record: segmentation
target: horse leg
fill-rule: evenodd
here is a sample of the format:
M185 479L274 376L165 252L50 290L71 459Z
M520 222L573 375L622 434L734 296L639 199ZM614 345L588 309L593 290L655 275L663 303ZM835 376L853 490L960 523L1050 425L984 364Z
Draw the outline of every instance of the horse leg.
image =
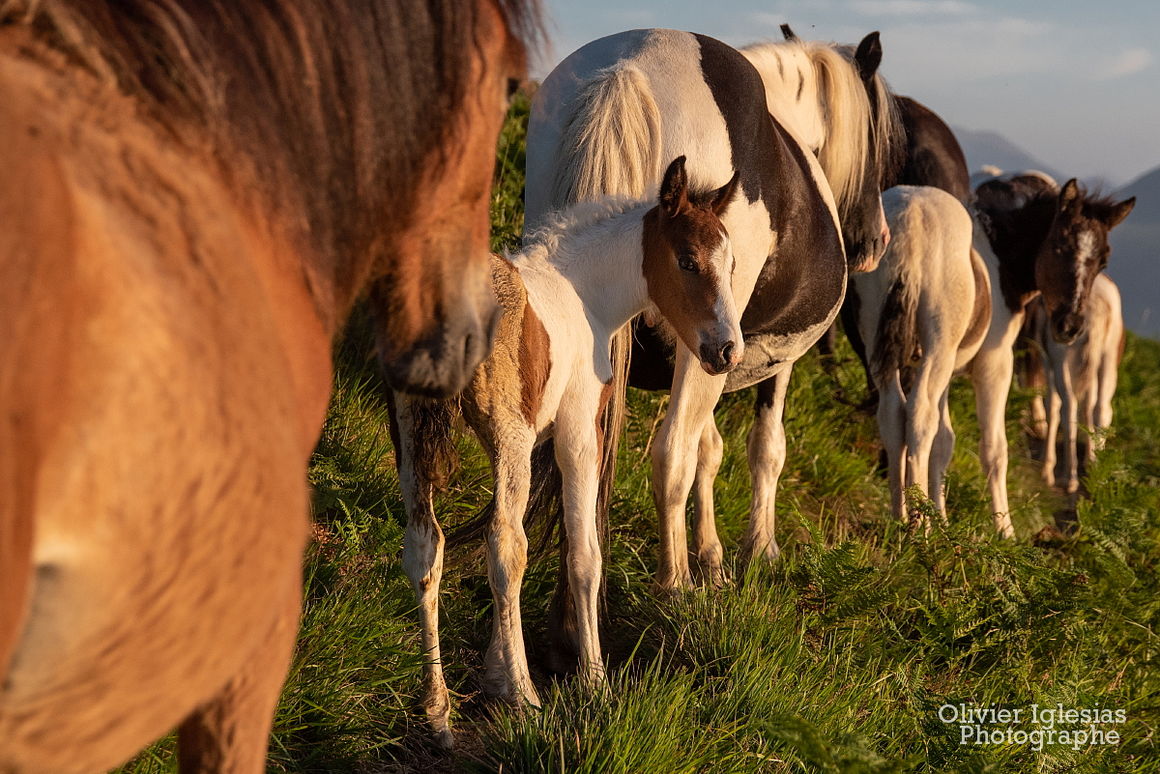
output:
M702 370L694 356L684 346L678 346L671 402L652 448L653 492L660 525L660 561L655 582L659 590L666 591L692 587L692 580L689 566L685 516L686 503L695 478L697 446L692 443L693 439L700 439L705 423L711 420L713 410L724 386L724 376L711 377Z
M288 584L282 608L266 636L243 667L214 698L194 711L178 728L178 758L181 774L202 772L220 774L259 774L265 771L269 737L280 693L293 655L301 608L301 576L296 572Z
M949 411L949 384L941 394L938 405L939 423L937 434L931 449L929 475L929 493L946 524L946 501L945 486L946 472L952 457L956 438Z
M569 584L576 613L578 634L580 642L580 674L589 685L604 682L605 671L601 653L598 624L598 601L602 568L601 548L596 528L596 512L599 482L600 449L594 418L598 401L595 397L590 404L591 411L577 410L558 416L555 432L556 457L563 479L564 520L569 542L567 558Z
M905 523L906 519L906 508L904 495L907 457L906 442L907 402L901 386L899 373L895 368L880 387L877 414L879 429L887 459L892 512L895 518Z
M1055 375L1055 369L1054 364L1050 370L1046 390L1046 415L1047 423L1042 470L1042 477L1048 486L1055 486L1055 470L1057 462L1057 446L1060 417L1060 385L1059 380Z
M403 542L403 568L416 592L421 629L421 648L426 657L424 665L424 696L422 705L438 744L449 750L453 743L450 720L450 700L443 673L439 640L438 597L444 559L444 536L433 509L433 486L429 478L432 460L418 459L413 412L416 401L397 393L390 403L397 466L407 519Z
M535 438L529 427L526 432L522 429L494 433L495 450L492 463L496 472L495 512L488 532L488 574L495 604L493 615L493 638L486 657L485 685L489 693L514 704L524 702L537 708L541 703L531 681L522 626L520 593L527 562L528 543L523 525L531 481L531 456Z
M697 559L697 566L703 581L714 587L722 587L728 580L723 565L723 547L716 529L714 509L713 487L723 456L723 441L714 420L711 415L706 422L701 435L694 487L694 542L693 549Z
M1002 537L1014 538L1014 531L1009 511L1006 480L1008 465L1008 449L1005 424L1005 410L1013 372L1013 354L1009 343L980 350L972 367L971 374L976 396L976 407L980 429L980 460L988 482L992 503L993 518L996 529Z
M1098 398L1097 369L1094 363L1084 375L1085 384L1083 386L1080 401L1080 408L1083 427L1086 433L1085 456L1084 454L1082 474L1086 477L1088 468L1095 458L1097 435L1095 423L1096 403Z
M1074 493L1078 488L1077 451L1078 429L1078 405L1075 382L1073 378L1073 370L1071 366L1072 352L1068 351L1060 360L1062 364L1057 373L1061 403L1061 419L1063 426L1066 478L1063 489L1069 494Z
M930 483L931 454L936 437L940 431L940 401L952 376L954 366L953 351L936 338L932 337L924 345L926 356L917 371L907 409L907 462L909 483L918 486L925 496L931 499L935 490ZM929 531L930 524L924 522L924 527Z
M757 556L771 561L776 560L780 553L775 534L775 505L777 484L786 459L786 441L783 423L784 404L793 364L787 364L782 371L758 384L754 423L747 440L748 461L753 489L749 522L749 531L744 544L743 561L750 561Z
M1101 355L1095 386L1097 397L1094 410L1093 425L1097 432L1095 438L1094 451L1102 450L1106 440L1106 432L1112 422L1113 416L1112 400L1116 391L1118 375L1118 365L1115 357L1109 352L1104 351Z

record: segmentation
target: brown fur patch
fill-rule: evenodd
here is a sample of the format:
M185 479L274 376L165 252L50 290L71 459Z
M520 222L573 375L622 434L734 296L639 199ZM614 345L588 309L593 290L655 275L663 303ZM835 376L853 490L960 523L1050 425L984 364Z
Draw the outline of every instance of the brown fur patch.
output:
M715 301L720 294L719 278L712 273L711 256L722 240L724 231L719 219L709 210L699 206L690 206L675 217L668 216L659 208L654 208L645 215L642 232L643 270L650 297L667 321L686 345L695 352L697 344L696 330L712 321ZM679 260L689 261L698 268L696 273L680 269Z
M974 303L969 323L959 348L962 350L975 348L981 343L989 328L992 314L992 306L989 277L981 256L972 248L971 253L971 262L975 291Z
M526 289L518 272L506 259L492 255L492 285L503 314L492 353L482 367L489 385L485 387L478 376L471 389L471 393L479 393L476 402L488 402L483 393L490 392L495 393L497 389L518 389L521 416L529 426L535 427L544 391L550 371L550 341L545 327L528 302Z

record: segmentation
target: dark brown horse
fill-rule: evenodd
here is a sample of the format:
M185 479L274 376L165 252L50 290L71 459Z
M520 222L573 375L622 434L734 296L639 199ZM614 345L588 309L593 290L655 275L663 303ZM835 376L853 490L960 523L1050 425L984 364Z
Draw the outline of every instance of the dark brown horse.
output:
M331 341L358 295L374 284L392 382L402 389L443 393L460 387L486 349L495 312L488 281L487 206L494 145L509 82L524 74L524 40L538 28L531 0L188 0L0 0L0 534L0 771L88 772L108 769L178 725L182 768L197 771L263 771L269 728L296 634L308 516L305 470L325 414L331 379Z

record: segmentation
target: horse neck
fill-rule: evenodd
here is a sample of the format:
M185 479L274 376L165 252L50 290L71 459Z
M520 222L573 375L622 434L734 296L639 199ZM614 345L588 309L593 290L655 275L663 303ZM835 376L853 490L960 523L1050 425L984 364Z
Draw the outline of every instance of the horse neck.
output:
M1012 211L976 211L976 225L981 227L997 265L1001 290L1008 308L1016 310L1039 292L1035 269L1041 249L1051 227L1054 204L1050 199L1029 204Z
M805 50L798 44L761 43L742 48L741 52L757 70L763 82L768 111L805 147L815 154L819 153L826 141L826 124L824 107L821 103L814 66Z
M533 287L555 273L567 280L584 306L589 320L609 331L615 331L646 309L649 303L648 290L643 271L643 218L652 203L641 203L620 211L615 210L551 226L534 237L534 243L514 259L527 286ZM578 208L574 208L563 217L574 217ZM580 210L599 205L579 205Z

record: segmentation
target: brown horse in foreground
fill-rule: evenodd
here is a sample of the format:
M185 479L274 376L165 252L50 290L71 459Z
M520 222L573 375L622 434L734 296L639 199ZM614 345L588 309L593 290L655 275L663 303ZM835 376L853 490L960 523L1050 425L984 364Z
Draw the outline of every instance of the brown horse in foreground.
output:
M533 0L202 0L0 0L0 557L0 771L88 772L113 767L177 725L183 770L262 771L274 709L291 655L300 607L301 561L309 523L305 469L324 417L331 381L331 342L357 297L374 283L388 373L396 388L436 394L459 389L487 348L496 312L488 277L488 189L507 84L524 73L524 40L538 30Z

